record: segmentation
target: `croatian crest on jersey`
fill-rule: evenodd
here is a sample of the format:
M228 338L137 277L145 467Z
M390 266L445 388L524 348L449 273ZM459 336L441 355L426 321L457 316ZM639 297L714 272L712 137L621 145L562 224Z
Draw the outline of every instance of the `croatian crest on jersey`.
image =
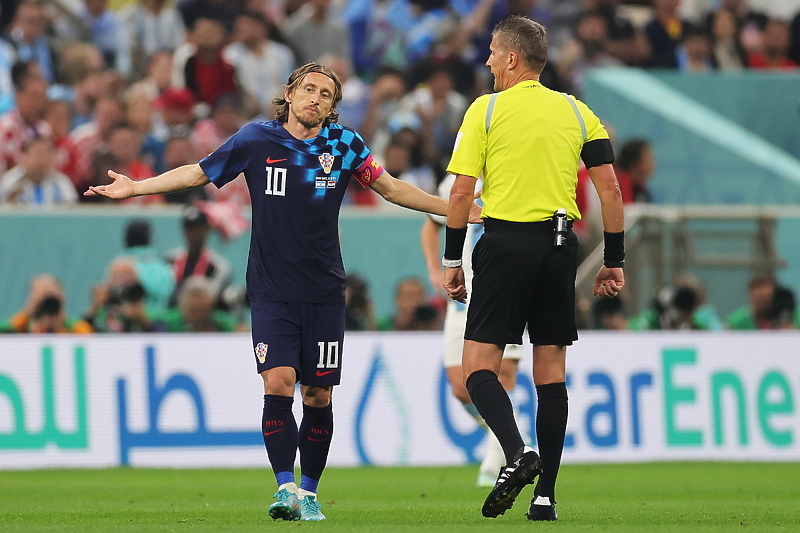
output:
M260 364L265 364L268 349L268 345L264 343L258 343L255 348L255 352L258 360Z
M334 156L328 153L324 153L318 157L319 160L323 169L326 174L330 174L334 161Z

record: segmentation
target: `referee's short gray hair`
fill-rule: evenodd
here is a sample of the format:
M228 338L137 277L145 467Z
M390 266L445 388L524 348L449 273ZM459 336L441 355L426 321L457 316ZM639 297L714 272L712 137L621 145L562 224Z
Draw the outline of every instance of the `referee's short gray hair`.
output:
M517 52L526 64L537 73L541 72L547 60L547 53L548 49L546 31L543 25L527 17L519 15L512 15L498 22L491 33L499 42L500 46L509 51Z

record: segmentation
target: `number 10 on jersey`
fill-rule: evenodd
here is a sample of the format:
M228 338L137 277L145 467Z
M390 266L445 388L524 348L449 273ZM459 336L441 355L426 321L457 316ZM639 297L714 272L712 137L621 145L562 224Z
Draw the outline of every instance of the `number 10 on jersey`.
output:
M332 341L326 342L322 341L318 342L319 354L319 358L317 368L338 368L339 360L339 341Z
M287 172L287 168L275 168L268 166L266 168L266 186L265 193L266 195L285 196L286 176Z

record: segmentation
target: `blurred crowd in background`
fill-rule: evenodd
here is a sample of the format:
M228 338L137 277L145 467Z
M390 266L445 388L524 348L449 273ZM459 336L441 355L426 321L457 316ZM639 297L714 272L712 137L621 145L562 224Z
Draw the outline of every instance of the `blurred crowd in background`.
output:
M358 130L389 173L434 194L443 176L464 112L475 97L492 90L486 61L492 26L509 14L525 14L547 26L551 56L540 79L545 86L581 97L584 73L595 67L626 66L687 71L796 70L800 64L800 1L712 0L140 0L11 0L2 2L0 26L0 205L23 205L36 209L65 204L105 202L103 198L82 196L88 185L109 183L109 168L138 181L183 165L196 163L249 121L273 119L273 103L293 69L310 61L322 61L339 74L344 84L339 122ZM1 328L10 331L227 331L247 328L244 290L228 286L230 264L203 244L210 230L232 238L248 229L241 210L250 200L242 177L223 188L207 187L170 195L132 198L124 202L139 205L171 203L188 205L183 221L186 249L170 254L150 248L147 220L133 222L125 236L129 253L109 264L107 278L94 289L91 308L78 320L64 317L63 291L54 275L35 277L26 306ZM624 299L580 304L582 327L650 329L780 328L798 324L793 294L772 279L753 279L750 304L736 317L719 318L705 302L703 287L685 280L663 289L647 312L634 318L624 315ZM445 304L441 295L430 296L421 279L404 279L396 289L396 311L389 317L373 317L367 285L354 274L348 281L348 328L353 329L440 329ZM625 203L653 201L646 184L655 166L648 139L615 139L618 173ZM370 189L350 187L345 203L376 208L379 200ZM577 200L583 215L591 215L597 201L584 190L589 176L580 171Z

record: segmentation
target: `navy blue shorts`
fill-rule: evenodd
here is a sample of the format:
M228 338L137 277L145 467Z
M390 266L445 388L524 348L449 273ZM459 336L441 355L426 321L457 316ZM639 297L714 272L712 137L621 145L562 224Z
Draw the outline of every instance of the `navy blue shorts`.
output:
M327 387L340 384L342 352L344 336L345 304L320 304L293 302L251 302L252 338L258 373L277 367L293 367L297 373L297 380L304 385Z

